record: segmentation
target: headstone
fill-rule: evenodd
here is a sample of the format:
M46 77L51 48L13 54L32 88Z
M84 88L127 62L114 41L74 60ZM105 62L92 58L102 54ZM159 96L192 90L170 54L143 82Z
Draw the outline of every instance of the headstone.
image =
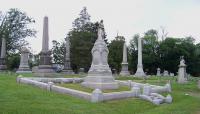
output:
M104 30L103 21L101 21L98 28L98 37L96 41L92 50L92 63L90 68L88 72L88 76L84 78L84 80L82 84L83 86L95 89L116 89L118 88L118 84L114 79L112 75L111 69L109 67L107 59L109 51L105 42L103 38L104 38L105 35Z
M189 80L188 79L186 71L186 66L185 61L182 55L181 59L178 71L178 83L185 83Z
M161 72L160 74L161 69L159 68L157 68L157 72L156 76L161 76Z
M122 68L120 74L120 75L125 76L131 75L130 74L128 70L128 66L127 57L127 47L125 42L124 41L123 52L123 59L122 64L121 62Z
M39 55L40 55L40 59L38 69L36 73L33 75L37 76L46 77L51 77L53 76L52 73L56 73L55 72L52 67L51 62L51 53L49 49L49 40L48 25L48 17L45 16L44 18L43 33L42 46L42 50Z
M174 76L174 73L170 73L170 76Z
M62 73L67 74L74 74L74 73L71 67L70 58L70 44L69 39L67 36L65 40L66 40L66 48L65 57L64 64L64 68L62 72Z
M79 74L84 74L85 72L84 73L84 68L79 68L79 72L78 70Z
M28 49L25 47L24 46L21 50L20 66L19 67L16 73L32 73L32 71L30 70L28 62L29 58L29 53L30 53Z
M169 76L169 74L167 70L164 70L163 75L164 76Z
M6 39L4 38L2 38L1 52L0 61L0 71L3 71L7 69L6 62Z
M146 75L143 70L142 57L142 42L140 36L138 39L138 59L137 70L135 74L136 77L143 77L141 78L146 77Z

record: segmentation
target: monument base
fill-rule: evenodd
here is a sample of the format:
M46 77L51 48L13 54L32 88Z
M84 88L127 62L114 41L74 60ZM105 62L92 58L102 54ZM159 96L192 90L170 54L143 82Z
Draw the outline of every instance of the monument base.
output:
M33 76L38 77L63 77L64 75L65 74L57 73L53 70L51 65L39 65L37 70L33 73Z
M32 72L29 67L19 67L19 69L15 72L18 73L32 73Z
M64 69L61 73L66 74L75 74L73 71L73 70L68 69Z
M126 76L130 75L129 71L128 70L128 63L122 63L122 68L120 74L122 76Z
M142 77L140 78L146 77L146 75L143 70L143 68L139 67L138 66L136 73L135 72L135 77Z
M4 71L7 70L6 62L5 58L0 58L0 71Z
M94 89L99 89L103 90L108 89L118 89L119 87L118 83L116 82L112 76L112 73L105 73L101 72L103 73L89 73L87 77L84 78L84 82L82 82L81 86L82 84L82 86Z

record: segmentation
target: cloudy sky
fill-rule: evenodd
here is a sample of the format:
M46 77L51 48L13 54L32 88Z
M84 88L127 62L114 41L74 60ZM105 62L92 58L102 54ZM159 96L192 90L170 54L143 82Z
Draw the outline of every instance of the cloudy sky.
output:
M121 35L125 36L127 44L134 34L139 33L141 36L146 31L150 29L155 29L160 31L161 26L165 27L166 31L168 32L168 36L179 37L192 36L196 39L196 43L200 42L200 0L0 0L0 11L4 12L11 8L18 8L23 11L25 11L28 15L32 17L36 20L36 24L32 26L38 31L37 38L31 38L29 41L34 53L38 53L41 49L42 29L43 22L43 18L45 15L49 17L49 25L50 47L52 40L56 40L60 41L64 39L64 38L68 32L72 27L72 23L84 6L86 6L93 22L99 21L102 19L104 20L104 24L108 39L111 40L116 36L117 32Z

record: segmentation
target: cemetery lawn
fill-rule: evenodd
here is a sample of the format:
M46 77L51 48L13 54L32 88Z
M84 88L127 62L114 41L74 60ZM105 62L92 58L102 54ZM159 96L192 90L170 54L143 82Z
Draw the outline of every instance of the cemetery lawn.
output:
M197 83L195 80L186 84L180 85L172 81L172 92L171 94L173 98L173 104L163 104L159 106L153 105L152 103L138 99L139 98L133 98L118 100L108 101L100 103L94 103L68 95L61 94L40 89L36 87L33 87L29 85L19 84L16 83L16 74L14 73L4 74L6 73L1 73L0 76L0 114L200 114L200 89L197 88ZM156 83L161 84L171 78L164 78L159 81L158 82L156 77L153 77L145 81L151 83ZM134 79L134 80L142 82L143 80L132 78L117 78L125 81L126 79L130 80ZM27 76L31 76L28 73Z
M56 84L56 85L68 88L82 91L92 93L92 91L95 89L92 89L81 86L81 84L79 83L73 84L75 83L71 83L67 84ZM114 90L115 89L111 90L103 90L104 93L115 92L126 91L130 91L131 89L129 87L125 86L119 86L119 88Z

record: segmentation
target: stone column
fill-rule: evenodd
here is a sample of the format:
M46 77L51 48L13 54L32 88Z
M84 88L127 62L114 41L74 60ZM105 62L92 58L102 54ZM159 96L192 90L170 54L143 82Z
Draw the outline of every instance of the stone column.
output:
M180 63L178 73L178 83L186 83L188 81L188 77L186 72L186 68L185 61L182 56Z
M146 75L143 70L142 57L142 43L141 38L138 38L138 59L137 70L135 74L136 77L142 77L146 76Z
M121 64L122 66L121 70L120 75L125 76L131 75L130 74L128 70L127 54L127 47L125 42L124 41L123 52L123 60Z
M105 34L104 30L103 21L101 21L98 28L98 37L91 52L92 52L92 64L89 70L88 74L89 75L85 77L83 82L82 84L83 86L95 89L117 89L119 85L118 84L114 79L112 75L111 69L109 67L107 59L109 51L105 42L103 39L103 38Z
M28 49L25 47L24 46L21 50L21 53L20 64L19 68L16 73L32 73L32 72L29 67L28 63L29 57L29 53L30 53Z
M67 36L65 40L66 40L66 50L64 62L64 68L62 72L66 74L74 74L74 73L71 67L70 58L70 44L69 39Z
M161 76L161 72L160 74L161 69L159 68L157 68L157 72L156 76Z
M1 52L0 61L0 71L6 70L7 69L6 62L6 39L4 38L2 38Z
M51 62L51 53L49 49L49 40L48 25L48 18L46 15L44 18L43 33L42 45L42 49L39 55L40 55L40 59L38 68L37 73L36 71L34 75L36 76L49 77L50 77L54 75L51 73L55 73L55 72L52 67Z

